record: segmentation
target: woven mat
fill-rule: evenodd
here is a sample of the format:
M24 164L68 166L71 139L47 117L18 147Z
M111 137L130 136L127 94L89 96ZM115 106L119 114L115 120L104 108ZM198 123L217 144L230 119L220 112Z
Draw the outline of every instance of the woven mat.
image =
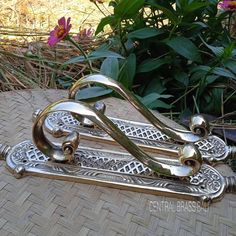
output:
M236 196L232 194L226 194L223 200L213 204L206 210L194 205L187 205L188 201L181 201L176 199L108 188L36 177L27 177L17 180L5 169L5 164L1 161L0 168L0 235L34 235L47 236L56 235L60 236L87 235L136 235L236 235ZM56 90L33 90L29 91L10 92L0 93L0 142L12 145L27 139L31 139L31 113L38 108L43 108L50 103L67 96L66 91ZM108 114L122 118L137 120L143 120L142 116L136 113L125 101L110 99L106 102L108 106ZM229 169L224 166L223 171L229 173Z

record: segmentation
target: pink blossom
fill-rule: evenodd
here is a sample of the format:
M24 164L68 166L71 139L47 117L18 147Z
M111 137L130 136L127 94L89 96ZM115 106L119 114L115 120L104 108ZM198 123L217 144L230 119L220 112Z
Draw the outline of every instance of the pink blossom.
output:
M94 31L90 28L86 28L82 29L80 27L79 33L73 38L77 41L81 41L80 42L86 41L87 42L92 40Z
M48 44L51 46L57 45L56 44L67 36L72 26L70 23L71 18L69 17L66 22L66 20L65 17L63 17L58 20L58 24L50 33L50 35L48 39Z
M236 10L236 0L223 0L223 1L219 3L219 5L221 8L225 10L232 11Z

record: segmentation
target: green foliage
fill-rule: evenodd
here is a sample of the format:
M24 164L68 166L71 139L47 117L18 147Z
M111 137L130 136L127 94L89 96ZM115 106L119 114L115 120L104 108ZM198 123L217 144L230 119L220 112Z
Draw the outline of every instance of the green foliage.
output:
M111 89L101 88L103 87L93 86L95 87L91 87L85 88L79 91L76 95L75 99L78 100L84 100L93 98L102 96L110 94L112 91Z
M91 59L95 58L108 57L101 65L101 72L119 81L127 88L133 91L142 102L151 108L174 109L178 111L190 110L196 113L196 106L201 112L221 114L223 104L225 111L235 110L235 100L236 74L236 48L233 39L230 34L229 24L231 12L225 12L217 9L218 0L116 0L109 3L114 9L112 14L102 19L96 30L96 34L102 32L105 26L110 26L111 31L106 48L90 54Z

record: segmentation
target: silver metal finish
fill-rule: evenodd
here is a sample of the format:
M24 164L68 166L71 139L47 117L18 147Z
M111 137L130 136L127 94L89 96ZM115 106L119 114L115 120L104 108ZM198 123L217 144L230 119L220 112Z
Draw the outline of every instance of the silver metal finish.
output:
M177 156L180 145L168 136L163 133L151 125L146 123L135 122L131 121L108 117L120 130L136 144L144 149L152 152L163 153L173 156ZM101 142L114 142L110 136L102 130L95 127L85 127L76 119L68 112L62 112L54 112L48 115L48 116L45 120L44 126L48 132L57 137L66 135L71 132L75 131L79 132L82 138L87 139L97 140ZM216 136L210 135L207 139L203 139L195 143L199 150L201 154L204 161L205 162L212 165L219 163L226 162L230 159L236 159L236 147L232 146L227 146L223 140Z
M8 169L18 178L27 175L31 175L85 183L89 183L112 187L138 191L147 193L156 194L200 201L206 207L213 202L219 201L223 196L225 192L236 192L236 177L224 177L216 170L207 164L203 164L199 172L193 176L187 177L181 180L179 179L161 178L148 168L128 154L124 153L107 151L101 151L89 148L80 147L76 152L75 156L75 160L73 164L61 164L52 161L39 150L29 141L25 141L13 147L5 156ZM160 161L171 164L173 160L159 158ZM176 165L180 165L178 161L174 161Z

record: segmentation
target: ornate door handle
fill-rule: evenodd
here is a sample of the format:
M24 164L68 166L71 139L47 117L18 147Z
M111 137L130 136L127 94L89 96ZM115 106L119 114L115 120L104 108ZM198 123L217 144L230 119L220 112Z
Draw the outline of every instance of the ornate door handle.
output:
M43 125L46 118L50 113L60 111L69 112L79 119L86 118L93 122L109 135L118 143L122 146L139 161L157 173L168 176L177 177L183 177L193 175L199 170L202 163L201 155L197 148L192 144L187 144L179 148L179 160L182 165L169 164L163 163L156 158L148 154L133 142L108 118L102 113L85 103L80 102L76 102L72 100L63 100L47 106L37 117L33 126L33 139L35 144L41 152L57 161L65 161L73 158L73 155L76 149L76 145L72 145L67 142L67 145L61 147L54 144L48 140L44 134ZM67 148L67 155L64 154Z
M136 144L147 151L158 153L162 153L171 156L178 156L178 150L181 145L173 140L168 136L149 124L119 119L112 117L108 117L118 128ZM47 131L56 137L60 137L65 136L74 131L79 132L81 137L85 139L93 140L101 142L116 144L110 136L102 130L92 124L84 123L77 120L68 112L56 112L49 114L45 121L44 126ZM210 134L207 138L199 141L195 143L201 154L204 162L213 165L236 159L236 146L227 146L223 140L218 137ZM34 115L35 117L40 113L39 109Z
M163 133L175 140L175 141L191 143L199 141L202 139L207 137L209 133L209 125L207 121L203 117L199 115L191 117L190 126L191 131L182 130L173 128L165 124L153 115L131 92L126 89L123 85L116 81L103 75L97 74L93 75L85 76L80 79L73 85L69 91L69 98L74 99L76 92L82 87L89 84L94 84L94 83L103 85L108 87L112 89L128 101L152 124Z
M222 140L215 136L211 136L207 139L204 139L200 136L185 130L179 130L173 129L162 122L158 119L147 109L128 91L119 83L103 75L92 75L82 78L71 87L68 97L73 98L80 87L86 84L95 83L106 85L111 88L112 88L125 98L141 113L154 124L162 130L159 130L150 125L113 118L108 118L115 124L135 143L141 147L148 150L164 153L168 155L178 155L178 151L180 147L179 143L174 142L173 137L175 138L181 133L180 137L185 137L182 135L186 133L187 137L178 139L178 140L183 141L189 140L191 143L194 139L201 140L195 143L199 149L205 162L212 164L228 160L230 158L234 157L235 150L234 147L228 147ZM69 113L65 112L55 112L57 113L50 114L45 121L45 126L47 130L55 136L65 135L73 130L75 130L80 133L83 137L88 138L97 139L100 141L108 141L112 142L112 138L106 133L99 129L94 128L94 124L86 118L77 116L76 119ZM206 135L209 131L209 124L200 116L194 116L190 123L190 127L193 132L195 132ZM105 105L100 103L95 103L95 109L105 112ZM167 134L174 135L169 137ZM188 140L191 136L193 139Z

